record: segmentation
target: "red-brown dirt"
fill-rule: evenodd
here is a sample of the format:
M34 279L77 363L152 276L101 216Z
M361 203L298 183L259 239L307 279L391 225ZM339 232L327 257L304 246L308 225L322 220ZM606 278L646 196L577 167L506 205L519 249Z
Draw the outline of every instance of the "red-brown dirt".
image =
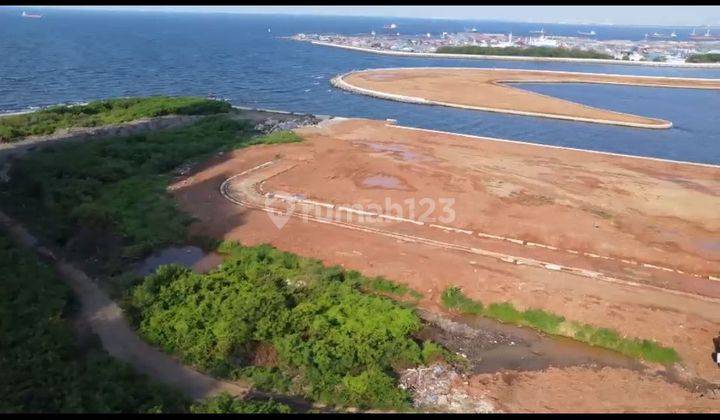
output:
M192 232L239 241L247 245L270 243L280 249L406 283L424 294L420 306L439 312L439 296L448 285L459 285L470 297L487 302L509 301L521 308L534 307L556 312L572 320L615 329L626 336L653 339L679 351L684 376L720 382L720 370L711 362L712 340L720 322L720 282L714 281L720 262L717 240L720 236L720 168L659 161L481 139L390 126L381 121L343 120L297 131L306 140L295 144L251 147L211 159L188 178L180 179L172 188L181 208L199 219ZM266 212L233 203L219 192L224 180L270 161L275 163L228 182L230 197L250 194L253 185L255 206L278 203L261 201L263 192L285 192L332 204L384 204L386 197L402 205L405 199L454 198L455 219L441 225L473 231L469 234L403 222L354 223L362 229L290 218L280 230ZM625 394L633 385L655 387L619 373L601 377L610 408L624 410ZM571 387L576 381L587 381L589 393L600 378L588 371L579 376L537 373L518 383L547 380L547 392ZM513 264L469 249L577 268L575 272L525 264ZM647 407L667 408L655 394ZM559 394L546 406L562 411ZM365 227L390 232L395 236L371 233ZM521 243L484 236L476 233L510 238ZM541 406L517 406L521 409L542 410ZM677 403L691 411L701 406ZM585 276L584 272L601 272L601 277ZM440 206L428 215L441 216ZM415 220L426 207L416 209ZM533 246L528 241L546 246Z

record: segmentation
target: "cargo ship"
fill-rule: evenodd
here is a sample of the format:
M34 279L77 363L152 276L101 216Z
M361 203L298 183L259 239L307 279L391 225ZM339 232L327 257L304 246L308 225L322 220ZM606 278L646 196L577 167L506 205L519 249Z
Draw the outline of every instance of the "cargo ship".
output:
M694 34L694 30L693 29L693 34L691 34L690 39L696 41L720 41L720 36L715 35L711 35L709 27L704 35L692 35Z
M22 17L27 18L32 18L37 19L42 18L42 15L38 14L31 14L24 11L23 11L21 15Z

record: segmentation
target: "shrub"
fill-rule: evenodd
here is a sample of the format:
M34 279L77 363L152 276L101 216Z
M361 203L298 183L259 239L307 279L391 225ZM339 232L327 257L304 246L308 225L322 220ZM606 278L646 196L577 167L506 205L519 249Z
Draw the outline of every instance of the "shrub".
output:
M245 247L224 241L218 249L228 255L219 270L200 275L178 266L162 267L133 290L130 305L142 334L149 340L180 356L187 362L220 375L249 377L269 388L278 383L315 400L363 407L402 408L409 402L408 394L396 387L392 369L423 363L421 347L412 338L412 334L420 329L422 323L413 312L386 298L363 293L360 286L367 279L354 272L347 272L338 267L325 267L318 261L279 251L267 245ZM254 342L270 342L277 352L278 369L247 367L248 353ZM284 378L295 378L291 384Z
M30 113L10 116L0 117L0 142L13 141L25 136L34 135L51 134L60 128L83 127L89 127L126 122L143 118L174 114L179 115L204 115L229 112L231 108L230 104L226 102L193 97L178 97L156 96L156 97L111 99L91 102L85 105L67 106L55 106Z
M68 144L36 152L15 163L10 175L14 182L0 184L0 205L21 220L31 221L40 235L63 246L79 232L89 229L117 238L118 249L111 248L110 241L101 242L87 252L97 252L106 274L115 275L131 261L141 258L155 250L185 240L191 219L179 211L173 199L166 191L173 169L189 161L200 159L217 151L270 141L277 142L277 138L254 137L252 127L247 121L238 121L226 115L211 115L188 127L127 137L102 139L84 143ZM285 141L293 136L285 135Z
M516 56L541 57L583 58L586 59L614 59L611 55L591 50L571 49L559 47L505 47L501 48L477 46L441 46L436 51L437 53L458 54L483 55Z
M131 367L112 358L100 348L97 341L81 348L76 345L72 327L67 319L71 297L68 287L56 277L52 269L39 261L29 252L15 248L4 235L0 233L0 265L2 269L2 280L0 284L0 373L0 412L109 412L180 412L185 410L186 401L177 392L150 382L144 377L136 374Z
M265 401L249 400L242 400L225 393L223 393L216 396L210 397L191 405L189 411L194 414L248 414L271 413L290 413L291 409L287 405L270 400Z
M464 295L459 287L453 286L445 289L441 297L441 301L444 306L449 309L456 309L463 313L473 314L477 315L482 314L483 310L482 304L474 301Z

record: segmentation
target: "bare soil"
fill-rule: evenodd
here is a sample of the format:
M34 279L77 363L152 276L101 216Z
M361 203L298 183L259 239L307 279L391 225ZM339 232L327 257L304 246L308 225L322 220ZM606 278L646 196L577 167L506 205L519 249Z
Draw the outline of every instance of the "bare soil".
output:
M720 384L720 369L710 360L720 320L720 282L715 280L720 262L720 248L707 245L720 238L720 167L608 155L395 127L381 121L339 120L296 131L306 140L296 144L256 146L211 159L171 188L181 208L197 218L192 231L249 245L269 243L281 249L402 282L425 294L419 307L440 313L439 296L448 285L458 285L471 297L486 302L510 301L521 308L540 308L561 314L569 319L615 329L626 336L652 339L676 349L681 356L680 375ZM605 368L600 373L588 369L566 368L523 374L510 385L497 384L497 400L511 411L570 411L569 400L581 411L707 410L706 397L684 390L675 384L618 368ZM455 218L443 226L467 230L470 234L409 223L394 222L341 224L320 223L290 216L281 227L267 213L269 203L262 200L264 192L284 192L335 205L385 203L386 198L403 205L405 199L453 198ZM268 162L273 164L232 180L230 190L251 201L253 207L238 205L219 193L224 180ZM511 263L493 255L550 262L549 266ZM391 184L368 186L365 180L374 177L393 178ZM578 268L572 272L553 268L555 264ZM444 213L439 206L427 215L437 217ZM413 218L417 219L427 208L417 209ZM543 398L532 397L531 392L542 393Z

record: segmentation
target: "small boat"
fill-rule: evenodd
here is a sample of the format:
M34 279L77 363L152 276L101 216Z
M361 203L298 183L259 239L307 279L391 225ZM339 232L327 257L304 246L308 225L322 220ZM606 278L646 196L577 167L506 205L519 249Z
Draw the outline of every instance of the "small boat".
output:
M24 11L23 11L21 15L23 17L28 18L32 18L37 19L42 18L42 15L38 14L31 14Z
M592 30L589 32L578 31L579 36L580 35L587 36L595 36L596 34L597 33L593 30Z
M392 24L386 25L383 27L386 29L396 29L397 27L397 25L393 23Z

